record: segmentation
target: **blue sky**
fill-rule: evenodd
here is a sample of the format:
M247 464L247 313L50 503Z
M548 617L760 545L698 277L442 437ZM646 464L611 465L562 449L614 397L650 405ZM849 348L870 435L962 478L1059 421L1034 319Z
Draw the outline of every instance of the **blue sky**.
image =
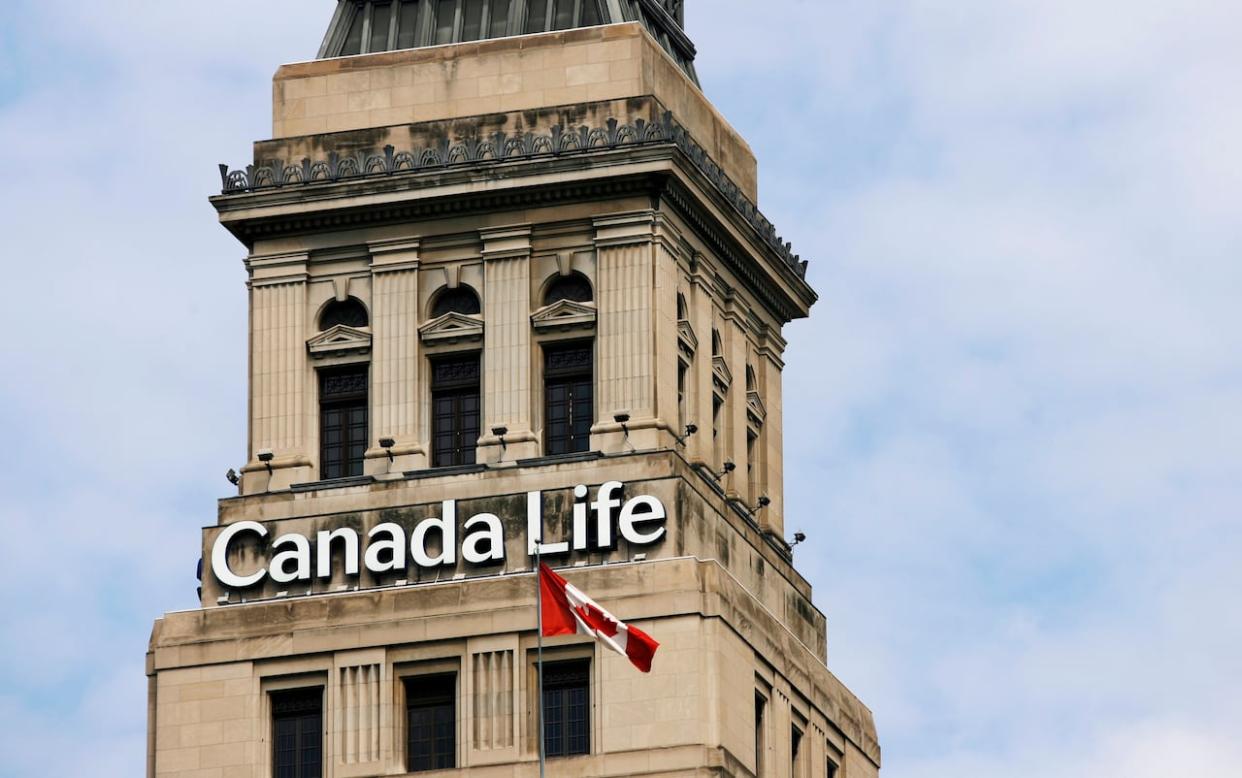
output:
M786 396L789 526L810 535L796 556L829 620L830 665L876 712L888 774L917 778L1042 775L1215 778L1242 774L1242 606L1242 308L1242 150L1242 106L1235 83L1242 68L1242 7L1235 3L1096 0L804 1L689 0L688 21L705 90L760 157L761 206L806 258L821 299L811 320L790 326ZM0 250L7 295L0 403L0 609L0 776L140 775L146 734L143 653L153 617L192 604L198 535L244 454L245 305L241 248L216 223L206 197L218 188L217 162L243 163L251 141L269 135L269 79L279 63L313 57L331 11L328 0L100 3L9 0L0 11L0 139L6 148Z

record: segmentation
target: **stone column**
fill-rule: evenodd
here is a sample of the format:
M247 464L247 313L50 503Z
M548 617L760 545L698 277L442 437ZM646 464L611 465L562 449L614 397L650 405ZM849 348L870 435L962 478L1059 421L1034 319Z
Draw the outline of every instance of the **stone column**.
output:
M419 331L419 242L414 240L371 243L372 300L371 427L366 473L382 477L388 475L397 476L408 471L427 467L427 453L422 441L421 417L417 389L421 363ZM388 437L395 441L390 462L388 451L380 447L378 441Z
M761 364L757 366L762 397L766 410L766 417L763 430L763 441L765 449L762 459L766 492L771 501L770 507L759 513L761 527L784 538L783 450L783 353L786 343L777 332L769 328L762 337L759 345L758 354Z
M724 478L722 483L729 498L747 502L747 403L746 380L747 357L748 353L744 314L735 295L730 294L726 304L721 334L724 341L724 354L732 379L725 411L728 415L727 433L729 437L723 447L726 458L736 463L736 469Z
M655 247L653 237L655 215L650 212L595 219L598 276L597 293L598 319L596 358L596 423L592 429L592 449L608 452L657 448L667 426L656 415L655 372ZM615 420L619 414L628 414L630 419L624 426Z
M655 230L654 279L652 286L652 313L654 356L655 417L662 432L657 441L659 447L675 448L676 442L673 436L682 434L679 424L678 389L678 375L679 357L677 312L678 262L682 240L680 233L663 214L656 214Z
M698 426L698 432L689 438L687 448L689 460L693 463L703 463L717 470L721 463L714 461L712 434L712 332L714 320L710 274L703 255L699 255L692 261L690 293L688 303L691 325L694 330L698 343L688 379L691 403L688 412L688 420Z
M306 347L308 324L307 297L308 253L253 255L247 261L250 278L250 419L248 463L243 470L242 494L250 494L287 488L290 484L315 480L312 452L308 450L308 427L313 421L313 371L308 362ZM259 451L270 450L274 456L269 466L258 459Z
M532 428L531 360L532 354L530 283L531 229L528 225L481 232L484 266L483 312L484 323L483 382L483 428L479 443L478 462L494 463L538 456L540 447ZM507 428L503 447L499 438L491 431L500 427Z

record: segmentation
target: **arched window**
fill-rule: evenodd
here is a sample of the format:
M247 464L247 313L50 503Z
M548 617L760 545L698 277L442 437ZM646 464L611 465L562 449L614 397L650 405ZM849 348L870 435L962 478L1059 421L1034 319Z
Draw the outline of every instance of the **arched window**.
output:
M325 307L320 316L319 329L325 331L337 325L343 325L356 328L368 326L369 320L367 310L357 298L350 297L343 301L333 300Z
M455 313L467 315L479 315L481 311L480 301L476 293L468 287L460 286L456 288L446 288L438 294L433 304L431 312L431 318L437 318L448 313Z
M571 273L570 275L558 277L548 287L544 297L544 305L550 305L563 300L567 300L578 303L587 303L593 300L593 292L590 281L583 275L579 273Z

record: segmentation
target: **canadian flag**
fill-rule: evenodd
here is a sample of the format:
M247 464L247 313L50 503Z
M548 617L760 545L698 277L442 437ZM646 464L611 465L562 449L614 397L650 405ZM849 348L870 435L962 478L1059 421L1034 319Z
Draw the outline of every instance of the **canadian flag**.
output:
M589 597L564 579L545 564L541 563L539 573L542 610L542 635L547 636L581 634L588 635L626 657L645 674L650 672L653 657L659 645L655 640L637 628L619 621Z

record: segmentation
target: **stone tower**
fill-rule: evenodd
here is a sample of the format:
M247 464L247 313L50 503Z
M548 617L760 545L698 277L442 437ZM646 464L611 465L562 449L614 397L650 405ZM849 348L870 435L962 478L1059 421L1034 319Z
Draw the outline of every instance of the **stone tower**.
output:
M749 148L700 91L678 0L339 0L316 60L280 67L273 84L273 138L255 143L253 164L221 169L223 192L212 200L223 224L246 248L250 307L248 462L203 537L202 608L163 616L154 625L149 652L149 776L191 778L366 778L429 771L436 775L535 776L541 718L552 776L696 775L865 778L879 774L879 751L871 714L827 669L826 627L784 536L781 380L784 324L807 315L816 298L799 260L758 210L756 162ZM535 694L535 544L568 580L662 643L650 675L579 636L546 640L543 696Z

